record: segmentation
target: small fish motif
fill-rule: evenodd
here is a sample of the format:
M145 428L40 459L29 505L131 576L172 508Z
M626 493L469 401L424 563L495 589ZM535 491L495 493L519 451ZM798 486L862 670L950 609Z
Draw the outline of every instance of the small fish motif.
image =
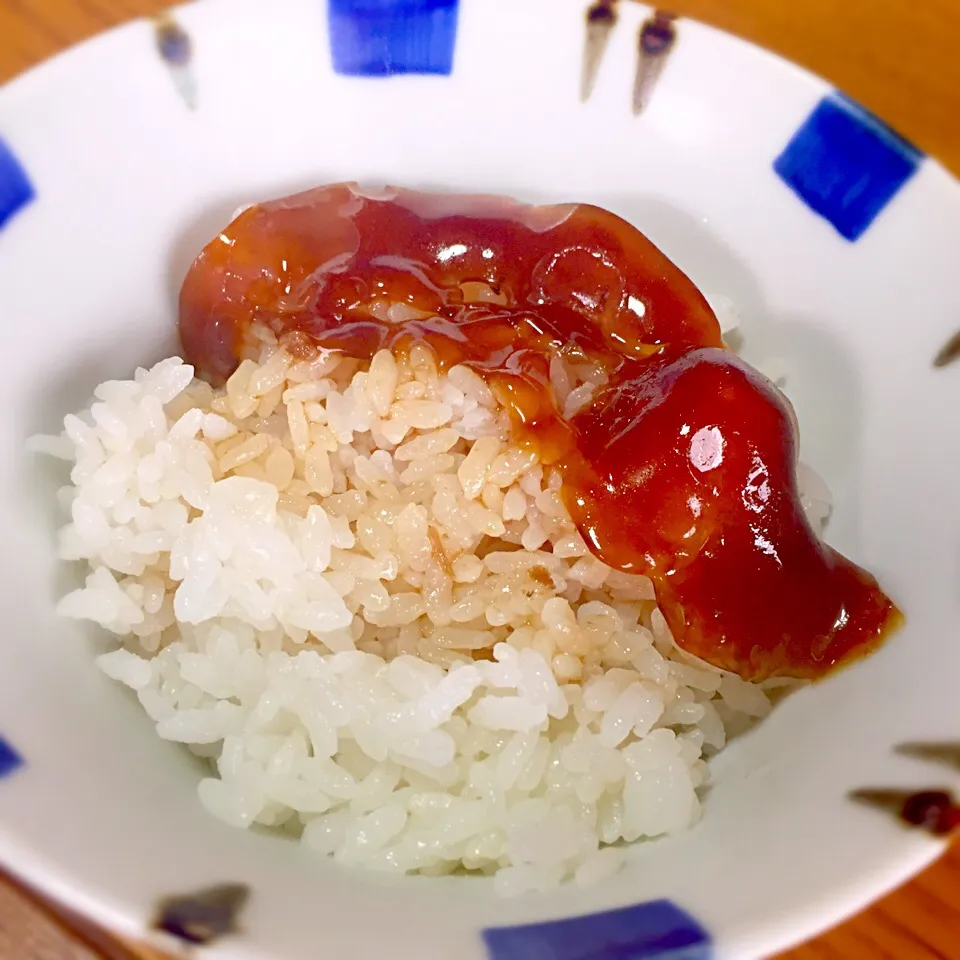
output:
M610 36L617 21L616 0L597 0L586 12L586 32L582 64L580 98L582 103L588 100L592 92Z
M960 356L960 329L952 335L936 355L933 361L933 366L936 368L944 367L953 362Z
M677 35L674 23L676 15L656 9L653 15L642 24L638 37L638 58L634 83L632 107L634 115L638 115L644 111L649 104L670 53L676 44Z
M895 750L899 754L919 759L947 765L960 771L960 742L940 742L938 743L907 743L899 745Z
M186 30L168 14L164 13L154 18L153 23L156 47L161 58L167 65L179 94L190 109L195 109L197 101L195 80L192 68L192 42Z
M914 792L891 789L865 789L853 791L850 795L851 799L891 813L907 825L921 829L935 837L944 837L954 832L960 825L960 806L948 790L937 788Z
M249 898L250 891L246 884L228 883L218 885L187 895L171 896L159 904L152 926L190 944L206 945L237 930L237 918Z

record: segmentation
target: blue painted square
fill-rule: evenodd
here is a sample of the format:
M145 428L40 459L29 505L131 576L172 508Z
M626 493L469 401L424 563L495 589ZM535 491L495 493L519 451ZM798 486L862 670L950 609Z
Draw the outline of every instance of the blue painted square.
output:
M328 0L329 37L334 70L340 74L354 76L388 76L398 74L433 74L450 75L452 68L457 26L458 0Z
M19 210L35 196L34 190L22 166L4 141L0 138L0 229Z
M923 155L911 144L849 98L837 93L823 99L800 128L774 163L774 170L810 208L830 222L841 235L852 242L858 239L918 167Z
M654 960L709 960L712 954L709 934L692 918L668 900L659 900L615 910L555 921L521 926L488 928L482 932L490 960Z
M19 754L0 736L0 779L10 774L22 765L23 761Z

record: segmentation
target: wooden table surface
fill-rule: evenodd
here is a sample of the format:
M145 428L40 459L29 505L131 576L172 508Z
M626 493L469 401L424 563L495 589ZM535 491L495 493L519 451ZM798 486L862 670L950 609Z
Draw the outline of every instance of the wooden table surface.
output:
M817 72L864 104L960 176L960 0L806 0L802 3L771 0L674 0L670 9L720 27L769 48ZM960 849L959 845L924 874L841 927L777 959L782 960L960 960ZM168 5L162 0L0 0L0 83L63 48L108 27L138 16L153 15ZM156 955L134 945L121 944L75 917L67 916L24 892L0 873L0 960L143 960Z

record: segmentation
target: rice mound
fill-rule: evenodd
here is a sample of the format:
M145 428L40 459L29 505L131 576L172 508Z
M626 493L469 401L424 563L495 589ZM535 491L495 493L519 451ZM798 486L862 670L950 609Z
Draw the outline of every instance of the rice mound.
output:
M161 738L183 743L211 765L198 790L203 805L231 825L272 827L341 862L397 873L492 872L502 894L549 888L567 878L593 884L620 868L624 842L683 831L700 817L699 793L709 779L705 758L771 706L765 690L689 658L674 644L648 579L616 572L592 556L564 510L558 473L511 440L506 415L478 375L461 366L440 374L429 349L378 353L368 365L322 351L305 360L259 329L259 350L217 391L177 357L98 387L90 410L65 417L63 435L33 445L72 462L71 483L61 494L71 519L61 530L59 556L83 564L86 584L60 600L61 615L97 622L120 641L97 661L107 674L133 689ZM555 360L552 386L569 411L588 400L599 379L598 371Z

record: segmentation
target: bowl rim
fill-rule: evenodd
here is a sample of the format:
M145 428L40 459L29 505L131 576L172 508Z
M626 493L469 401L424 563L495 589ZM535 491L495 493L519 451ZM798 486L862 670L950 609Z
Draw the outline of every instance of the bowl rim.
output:
M942 842L890 843L884 867L844 882L844 897L837 897L835 888L819 902L811 900L796 910L788 932L774 921L757 927L730 944L731 956L751 956L781 951L848 918L909 879L938 858L946 847ZM144 943L150 938L140 917L126 903L108 901L83 889L82 878L19 841L17 834L0 819L0 861L17 878L43 895L118 934ZM126 36L132 37L150 24L150 18L140 17L110 28L65 49L35 65L0 86L0 105L5 97L28 87L37 76L62 71L64 81L76 62L105 43ZM705 33L712 43L730 46L755 59L765 71L776 71L822 96L834 88L825 80L805 68L749 40L685 16L680 21ZM270 955L262 944L229 941L230 956L260 960ZM935 157L925 156L925 167L942 182L937 186L960 191L960 184ZM208 0L204 6L217 6L225 13L228 8L225 0ZM166 11L172 16L192 5L185 4ZM275 16L264 6L264 18ZM637 5L649 12L653 7Z

